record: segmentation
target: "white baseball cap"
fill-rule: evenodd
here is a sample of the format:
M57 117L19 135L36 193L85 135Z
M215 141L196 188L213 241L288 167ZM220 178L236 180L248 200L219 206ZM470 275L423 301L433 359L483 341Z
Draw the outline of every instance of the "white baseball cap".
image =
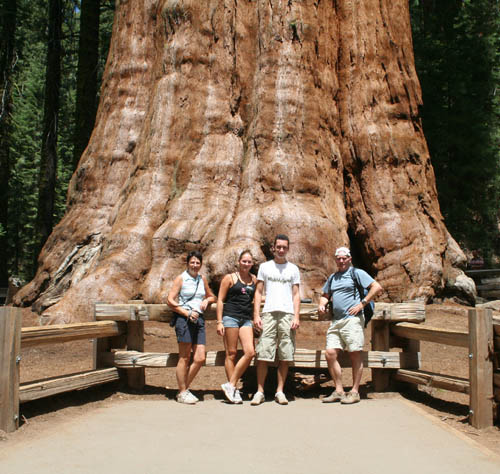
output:
M346 247L340 247L336 249L335 253L335 257L342 256L351 257L351 255L350 250Z

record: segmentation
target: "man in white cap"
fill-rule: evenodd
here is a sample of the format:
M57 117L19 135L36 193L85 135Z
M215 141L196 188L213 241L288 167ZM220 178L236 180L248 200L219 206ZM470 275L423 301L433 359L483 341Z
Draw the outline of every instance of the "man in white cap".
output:
M327 304L331 299L332 309L332 321L327 332L326 357L330 374L335 384L335 389L331 395L322 399L325 404L339 401L343 404L352 404L360 401L359 390L363 368L362 352L364 344L364 317L363 310L382 289L381 285L364 271L351 266L352 257L349 249L345 247L339 247L335 253L337 271L329 277L323 288L318 309L319 313L325 313ZM351 391L346 395L342 384L341 369L338 359L340 352L347 350L351 359L353 382ZM366 296L360 295L359 286L369 291Z

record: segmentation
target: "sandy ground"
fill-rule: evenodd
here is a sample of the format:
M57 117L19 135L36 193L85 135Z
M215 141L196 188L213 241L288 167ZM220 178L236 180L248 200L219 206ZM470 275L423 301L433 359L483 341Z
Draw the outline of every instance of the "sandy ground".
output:
M172 400L172 407L179 407L173 401L176 391L175 375L173 369L146 369L146 389L139 394L117 384L110 384L96 388L43 399L21 405L21 427L17 432L8 434L0 433L0 449L12 443L28 446L34 439L43 438L69 423L80 423L102 409L126 402ZM460 432L470 439L500 456L500 428L496 427L478 431L468 424L468 396L444 390L422 388L418 391L399 394L375 394L372 389L369 370L365 370L363 381L361 406L371 399L385 400L400 397L446 425ZM21 380L25 382L57 375L92 369L92 341L78 341L70 343L40 346L22 350ZM466 349L422 342L422 369L450 375L468 377L468 362ZM449 304L445 305L428 305L427 310L427 324L452 329L463 329L467 327L467 307ZM202 368L192 388L197 395L207 402L222 400L221 383L226 381L223 367ZM177 348L173 331L168 325L159 323L147 323L145 349L154 352L175 352ZM297 337L297 346L305 348L323 348L327 323L310 322L302 324ZM305 390L298 379L291 379L288 385L288 394L299 400L314 401L319 406L318 398L331 392L331 381L325 381L311 390ZM208 322L208 350L223 349L222 340L216 335L214 323ZM36 317L26 310L23 325L28 326L36 324ZM344 375L345 383L349 386L350 370L346 370ZM368 349L369 335L367 331L367 345ZM244 437L244 428L240 427L241 432ZM252 394L246 393L247 398Z

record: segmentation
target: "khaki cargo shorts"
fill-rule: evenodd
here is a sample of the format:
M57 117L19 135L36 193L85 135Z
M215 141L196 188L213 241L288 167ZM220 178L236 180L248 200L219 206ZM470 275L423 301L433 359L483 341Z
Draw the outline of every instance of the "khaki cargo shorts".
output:
M256 348L256 360L272 362L275 360L276 350L278 351L278 359L281 361L293 361L295 349L295 331L290 328L293 320L293 314L279 311L274 311L270 313L264 313L261 315L263 331Z
M328 328L326 336L326 349L341 349L350 352L362 351L364 344L364 315L358 316L348 317L338 320L333 320Z

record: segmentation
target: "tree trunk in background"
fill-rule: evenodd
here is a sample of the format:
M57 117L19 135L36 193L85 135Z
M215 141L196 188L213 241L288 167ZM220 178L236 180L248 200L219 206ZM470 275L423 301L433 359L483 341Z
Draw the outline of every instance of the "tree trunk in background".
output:
M94 127L97 104L97 77L99 54L99 34L100 0L82 0L81 5L79 50L78 61L75 119L74 146L73 161L75 170L81 156L87 145Z
M173 277L184 269L185 252L195 248L204 251L204 271L215 288L222 275L234 268L239 251L249 247L259 262L266 260L275 233L284 232L292 238L289 259L302 269L302 297L317 297L328 274L334 269L333 250L339 245L353 245L357 263L375 274L389 300L430 299L447 287L471 291L468 280L457 268L465 258L444 226L437 199L434 176L418 114L420 91L414 68L407 0L321 1L187 1L159 0L147 2L122 2L117 6L113 35L94 132L70 184L67 213L51 235L40 256L40 265L35 279L16 295L16 302L45 312L46 322L91 318L93 301L121 302L139 298L149 302L164 302Z
M41 249L52 231L55 196L55 190L57 166L57 135L59 111L59 101L61 74L62 0L49 0L48 7L49 16L48 27L48 39L47 64L45 85L44 114L43 120L44 124L41 153L39 179L39 192L37 213L36 230Z
M12 98L11 94L12 86L12 76L15 60L14 54L15 48L15 39L17 8L17 0L0 0L0 10L2 14L0 18L0 73L1 77L0 92L0 223L1 227L0 238L0 286L7 287L8 279L7 263L9 251L9 245L6 232L8 223L9 211L8 201L9 195L10 162L9 143L11 124Z

